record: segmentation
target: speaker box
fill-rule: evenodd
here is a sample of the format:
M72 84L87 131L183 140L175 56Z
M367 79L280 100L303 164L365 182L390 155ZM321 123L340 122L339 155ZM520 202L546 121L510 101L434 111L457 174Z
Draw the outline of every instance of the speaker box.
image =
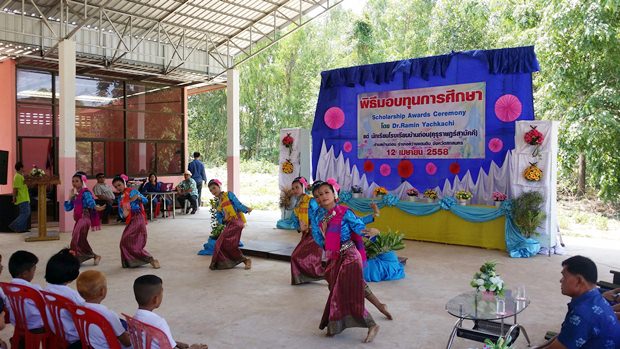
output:
M8 158L9 152L7 151L0 150L0 185L7 185L8 169Z

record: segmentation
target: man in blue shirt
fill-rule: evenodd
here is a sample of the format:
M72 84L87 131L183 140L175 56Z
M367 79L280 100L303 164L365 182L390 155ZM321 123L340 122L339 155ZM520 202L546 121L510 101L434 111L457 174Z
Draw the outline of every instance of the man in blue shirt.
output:
M198 206L202 206L201 193L202 188L203 184L207 181L204 164L199 160L201 154L198 151L193 153L194 160L188 164L188 169L192 174L192 178L196 182L196 186L198 193Z
M568 310L560 332L548 345L542 348L557 349L620 349L620 325L610 305L603 297L596 286L597 276L597 268L594 262L587 257L579 256L574 256L562 262L562 277L560 281L562 294L572 298L568 306Z

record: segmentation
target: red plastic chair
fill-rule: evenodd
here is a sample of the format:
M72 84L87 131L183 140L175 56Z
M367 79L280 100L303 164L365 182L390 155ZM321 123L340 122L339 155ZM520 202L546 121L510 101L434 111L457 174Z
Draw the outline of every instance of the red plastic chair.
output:
M72 307L77 306L69 299L57 294L45 291L40 291L43 296L47 310L48 322L53 329L52 333L54 334L52 339L54 348L67 348L69 344L65 337L65 330L61 318L61 312L64 310L71 314Z
M106 318L99 313L83 306L76 305L72 305L72 309L71 313L75 323L76 327L83 349L88 349L92 347L90 341L90 326L93 325L97 326L103 334L107 342L110 349L121 349L120 343L112 327Z
M159 329L150 325L135 319L127 314L121 314L126 318L128 326L128 330L133 349L151 349L153 342L156 341L159 345L159 349L173 349L165 333Z
M45 303L41 294L37 290L27 286L9 283L0 282L0 286L3 290L9 302L11 311L15 320L14 333L10 340L11 348L19 348L19 343L23 340L26 349L38 349L42 344L44 348L53 348L47 344L51 333L45 314ZM27 319L25 309L25 301L28 299L32 300L40 312L43 322L44 328L44 332L40 333L35 333L28 330L27 325Z

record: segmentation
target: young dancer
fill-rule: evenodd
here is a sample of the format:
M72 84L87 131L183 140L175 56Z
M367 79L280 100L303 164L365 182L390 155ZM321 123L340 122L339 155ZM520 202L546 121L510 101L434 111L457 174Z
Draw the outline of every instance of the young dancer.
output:
M293 195L299 197L298 203L294 210L293 221L293 225L302 235L301 239L291 255L291 285L297 285L312 281L320 280L324 278L324 268L321 262L323 250L315 242L309 228L309 217L318 207L316 201L309 195L304 192L308 186L307 180L303 177L298 177L293 180L292 185Z
M317 201L320 207L311 218L312 234L317 244L325 249L327 264L325 271L325 277L329 285L330 292L319 328L323 329L327 327L327 335L332 336L341 332L347 327L365 327L369 329L364 342L371 342L378 332L379 328L365 308L364 303L366 285L364 280L362 271L365 258L362 236L366 234L373 236L379 232L375 229L366 229L365 225L348 207L337 204L333 183L321 182L314 185L312 190L317 192Z
M86 180L86 175L75 174L72 178L72 188L69 200L64 202L65 211L69 211L73 210L75 223L73 230L70 246L70 250L78 259L82 263L90 259L94 259L94 265L98 265L102 257L94 253L87 239L89 230L92 226L92 230L101 230L101 225L97 211L102 211L106 208L96 204L92 192L85 186Z
M221 190L221 182L216 179L211 179L208 184L208 188L218 201L216 217L219 222L226 226L218 238L215 247L210 266L211 270L224 269L230 269L241 263L245 263L245 270L251 269L251 259L244 256L239 247L239 242L244 225L246 221L243 213L250 213L253 208L247 207L240 202L232 192L228 191L226 192Z
M144 205L148 200L136 190L131 188L127 188L125 179L120 176L113 178L113 185L121 195L119 198L119 214L124 218L126 225L120 241L121 259L123 268L131 268L140 266L145 264L149 264L156 269L160 268L159 261L151 256L144 248L147 240L146 217Z

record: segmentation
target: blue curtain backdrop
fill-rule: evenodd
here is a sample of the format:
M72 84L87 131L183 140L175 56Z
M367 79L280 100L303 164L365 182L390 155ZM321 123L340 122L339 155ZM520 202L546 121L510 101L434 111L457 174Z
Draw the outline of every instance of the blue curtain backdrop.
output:
M313 154L313 175L316 179L317 165L323 143L337 155L343 150L343 144L348 141L352 143L353 151L343 152L351 167L356 165L361 175L365 173L369 183L374 182L391 190L396 189L405 179L421 189L443 186L446 179L453 181L456 175L463 176L468 170L475 181L481 168L488 171L493 160L499 167L503 164L507 151L514 149L515 122L505 122L498 119L494 111L494 106L498 98L506 94L511 94L518 97L522 104L522 114L517 120L534 120L531 73L540 69L532 46L502 49L455 52L444 55L338 69L322 72L322 79L312 132ZM387 159L379 160L393 168L389 176L382 176L377 165L371 172L364 172L364 159L357 159L357 95L361 93L420 88L479 82L486 81L485 145L493 138L500 138L503 142L503 149L495 153L486 148L486 159L431 159L438 169L434 175L427 175L424 169L429 159L410 159L414 167L414 171L410 178L401 178L396 170L401 159ZM331 129L325 124L324 113L331 107L339 107L344 111L345 117L344 125L336 130ZM457 161L461 170L455 174L450 172L449 165Z

